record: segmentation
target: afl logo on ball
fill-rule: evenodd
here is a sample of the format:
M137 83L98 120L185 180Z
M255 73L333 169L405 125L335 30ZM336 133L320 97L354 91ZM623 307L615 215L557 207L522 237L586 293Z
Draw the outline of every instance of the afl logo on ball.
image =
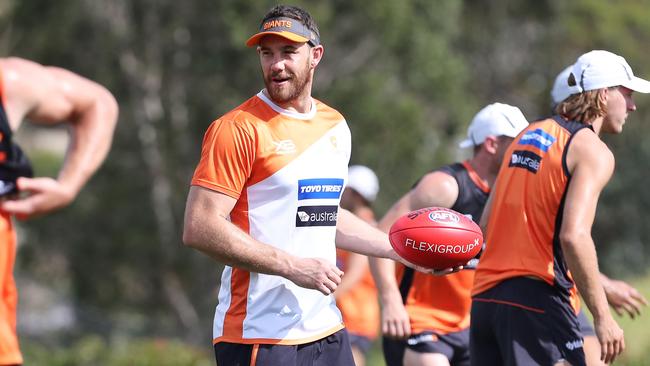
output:
M439 211L434 211L430 212L428 216L431 221L445 223L458 223L460 220L459 216L453 213L448 211L438 210Z

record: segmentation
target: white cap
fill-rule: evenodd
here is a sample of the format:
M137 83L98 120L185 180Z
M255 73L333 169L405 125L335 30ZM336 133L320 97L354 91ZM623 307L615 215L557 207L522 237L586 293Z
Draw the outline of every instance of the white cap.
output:
M556 105L563 101L571 95L574 94L580 93L580 89L576 86L570 86L568 82L569 77L572 71L573 65L570 65L557 75L554 82L553 87L551 91L551 97L553 105Z
M347 187L351 188L358 192L363 198L369 202L373 202L376 198L379 188L379 181L375 173L368 167L361 165L351 165L348 170L348 178Z
M631 68L624 58L608 51L599 50L595 50L584 54L578 58L572 69L577 85L577 92L587 91L616 86L623 86L634 91L642 93L650 93L650 82L646 80L634 76Z
M471 122L468 128L468 138L460 142L459 147L464 148L481 145L485 140L487 136L503 136L516 137L528 124L528 122L519 108L505 104L499 103L494 103L485 107L477 113Z

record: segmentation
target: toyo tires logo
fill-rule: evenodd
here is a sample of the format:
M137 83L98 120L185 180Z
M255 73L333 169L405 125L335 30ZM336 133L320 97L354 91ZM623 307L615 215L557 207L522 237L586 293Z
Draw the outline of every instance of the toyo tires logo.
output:
M457 223L460 221L460 217L457 215L451 212L442 210L438 210L430 212L428 216L431 221L445 223Z

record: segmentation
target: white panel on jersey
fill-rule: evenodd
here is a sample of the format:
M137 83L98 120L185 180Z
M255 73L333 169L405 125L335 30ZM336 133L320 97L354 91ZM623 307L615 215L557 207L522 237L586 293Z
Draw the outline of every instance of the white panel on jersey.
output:
M336 231L336 214L347 174L347 168L350 156L350 134L347 124L343 122L334 127L289 164L268 178L248 188L250 235L256 239L287 251L295 256L323 258L335 265L336 253L334 243ZM341 314L336 307L333 297L324 295L317 291L301 288L283 277L252 273L250 282L247 315L244 321L244 338L300 339L312 337L333 328L342 322Z

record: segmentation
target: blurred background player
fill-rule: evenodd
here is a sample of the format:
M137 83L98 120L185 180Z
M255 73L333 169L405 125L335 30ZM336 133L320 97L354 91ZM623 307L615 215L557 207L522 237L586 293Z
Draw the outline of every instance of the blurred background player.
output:
M633 91L650 92L650 82L634 76L630 67L622 57L606 51L593 51L580 56L572 68L568 86L575 86L575 92L557 106L555 116L532 123L515 140L506 153L509 163L500 170L495 187L481 220L487 244L476 270L471 315L471 353L482 355L472 359L472 365L559 364L585 365L583 341L577 325L577 288L594 318L594 327L601 346L601 360L611 363L625 348L623 332L611 315L599 273L596 253L591 233L599 195L613 174L614 155L600 139L600 133L621 133L628 114L636 109L632 96Z
M348 331L354 359L357 366L363 366L369 349L377 336L379 328L379 305L377 301L377 292L368 265L368 257L364 255L339 249L337 249L337 265L345 274L342 278L341 282L334 293L338 306L341 311L344 323ZM376 221L372 205L376 198L379 191L379 181L376 175L370 168L360 165L349 166L347 184L341 198L340 206L356 215L374 226Z
M601 273L600 275L608 302L618 315L621 316L626 312L632 319L641 314L641 307L647 305L647 301L643 295L636 289L627 283L623 281L611 279ZM578 316L580 331L584 338L584 348L587 366L605 365L600 358L601 351L600 345L594 329L582 306L581 306ZM550 93L551 99L551 110L554 110L556 106L566 99L578 89L574 86L569 86L568 82L573 65L570 65L557 75L555 79Z
M436 277L418 273L399 265L396 274L394 261L371 259L375 281L379 290L382 307L382 323L384 356L388 366L400 366L469 365L469 314L471 302L470 294L474 275L473 266L468 266L465 270L442 277ZM468 138L460 143L461 148L473 148L473 155L469 160L444 166L423 176L412 189L396 202L380 221L379 228L387 232L395 220L409 211L432 206L450 208L466 215L478 222L499 169L504 153L514 137L529 124L519 109L505 104L495 103L487 106L477 113L468 128Z
M0 172L0 189L2 196L0 208L0 365L17 365L23 362L16 333L16 317L17 295L13 274L16 251L16 235L11 218L12 214L24 218L41 215L66 206L72 202L88 180L103 162L110 148L118 113L117 104L111 93L99 84L61 68L41 65L28 60L13 57L0 59ZM57 178L41 177L32 178L31 165L20 149L12 140L13 133L25 119L45 126L66 122L71 130L67 153Z

